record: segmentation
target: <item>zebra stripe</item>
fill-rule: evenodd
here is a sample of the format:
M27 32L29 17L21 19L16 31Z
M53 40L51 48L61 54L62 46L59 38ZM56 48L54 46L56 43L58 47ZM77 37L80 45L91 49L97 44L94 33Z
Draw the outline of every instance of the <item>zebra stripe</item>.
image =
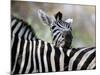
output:
M37 51L38 55L39 65L40 72L42 72L42 66L40 56L41 58L40 54L40 50L41 42L39 39L39 45Z
M55 60L54 59L55 51L52 45L51 44L52 49L51 56L51 63L54 63L52 64L51 64L52 68L52 72L53 70L55 72L56 67L55 69Z
M75 52L70 50L70 49L69 54L68 54L70 58L70 60L69 60L68 69L70 72L71 70L86 70L86 69L93 69L92 65L89 66L89 64L91 64L91 63L94 64L96 66L96 63L92 61L95 60L95 47L90 47L90 48L82 48L82 49L75 50ZM88 67L89 66L89 67Z
M76 64L76 71L79 64L80 66L81 61L83 61L83 60L86 55L88 59L84 60L85 63L89 62L90 63L86 64L86 66L85 68L90 69L94 69L96 67L95 63L95 48L79 48L75 49L75 48L70 49L66 49L67 53L65 53L63 48L60 47L58 48L51 44L41 40L36 37L34 32L33 32L31 27L25 22L22 20L15 18L11 21L14 23L10 23L15 25L12 25L11 30L11 43L12 41L11 47L12 45L11 50L11 73L14 74L23 74L27 73L44 72L53 72L58 71L71 70L75 70L73 69ZM85 65L84 63L81 68L78 69L80 69L84 68ZM87 54L87 52L89 53L91 54ZM77 57L74 56L78 55L77 56ZM72 67L71 68L71 69L68 68ZM77 59L72 59L75 58ZM92 51L93 49L94 51ZM22 26L19 26L20 25ZM83 55L80 55L81 54ZM82 58L83 56L83 59ZM91 58L93 59L90 59ZM78 63L75 63L76 62ZM66 69L67 68L69 69Z
M11 47L12 45L11 50L11 73L14 74L23 74L27 73L42 72L48 72L63 71L64 69L64 68L65 62L64 64L65 56L62 48L58 48L54 46L53 45L38 39L35 35L33 31L32 30L32 29L27 23L22 20L18 19L19 18L14 17L11 22L11 43L12 41Z
M73 64L78 55L82 52L81 51L85 50L86 48L85 49L83 48L84 49L80 50L74 54L74 56L70 59L69 63L68 67L69 65L69 69L67 70L72 70Z
M25 62L25 58L26 54L25 56L26 52L27 42L27 40L25 40L24 49L23 48L22 58L21 67L19 73L22 73L24 66Z
M64 54L62 48L60 48L61 54L63 55L60 55L60 71L64 71Z
M87 70L91 68L92 67L93 68L97 65L93 64L96 63L96 59L95 57L89 65L88 64Z
M32 52L31 54L32 50L31 52L32 48L32 43L33 42L29 41L30 45L29 48L30 46L29 51L30 49L29 53L30 51L29 55L28 64L26 69L26 73L30 73L29 72L31 65L31 58Z
M44 54L43 59L44 57L44 63L45 65L44 64L45 70L45 72L48 72L48 66L46 57L47 51L47 42L44 42L45 46L44 47Z
M16 65L19 52L21 41L20 37L19 39L18 48L17 46L18 50L17 48L17 54L15 56L15 64L12 72L14 72ZM13 62L12 64L14 64ZM13 53L12 52L12 54L13 54Z
M34 68L33 72L37 72L36 66L36 62L35 53L36 45L36 41L33 41L33 46L34 44L33 49L33 58L34 64Z
M80 70L83 65L87 59L95 50L91 50L93 51L90 51L84 54L84 55L79 63L77 67L77 70Z

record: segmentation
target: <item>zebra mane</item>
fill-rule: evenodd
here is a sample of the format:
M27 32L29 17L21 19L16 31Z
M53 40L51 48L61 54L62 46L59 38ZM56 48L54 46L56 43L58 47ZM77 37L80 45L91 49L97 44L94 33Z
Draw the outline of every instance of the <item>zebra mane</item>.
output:
M15 19L16 20L18 21L16 22L21 22L22 24L21 23L22 27L27 28L24 30L29 30L30 34L31 32L32 37L36 37L35 31L34 30L28 22L24 21L24 20L14 16L11 16L11 21ZM13 32L14 35L19 37L27 39L27 37L23 37L19 35L16 33L14 34ZM14 27L13 25L12 28ZM11 28L11 30L12 30L12 29ZM22 32L23 32L23 31L22 30Z

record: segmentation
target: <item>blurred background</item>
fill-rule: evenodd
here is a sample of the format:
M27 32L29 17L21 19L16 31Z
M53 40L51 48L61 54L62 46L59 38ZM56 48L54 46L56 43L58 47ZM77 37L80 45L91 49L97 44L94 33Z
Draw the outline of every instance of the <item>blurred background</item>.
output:
M49 26L43 24L40 20L38 16L38 12L37 14L38 9L41 9L45 11L48 15L53 16L59 11L61 11L63 14L63 19L66 20L68 18L73 18L72 28L73 38L72 47L81 47L85 46L86 47L91 46L95 46L96 42L96 22L95 24L96 18L96 8L95 6L83 5L77 5L69 4L53 3L48 3L36 2L26 1L28 2L24 1L12 1L11 4L11 14L28 22L32 27L34 29L37 36L39 38L45 41L47 41L51 43L52 43L52 39L51 32Z

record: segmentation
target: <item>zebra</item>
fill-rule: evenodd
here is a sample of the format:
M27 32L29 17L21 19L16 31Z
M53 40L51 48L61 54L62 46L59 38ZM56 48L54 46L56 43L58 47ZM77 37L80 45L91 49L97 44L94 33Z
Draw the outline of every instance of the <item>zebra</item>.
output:
M65 50L68 51L65 53L63 48L61 47L57 47L52 44L51 44L47 42L43 41L36 37L35 33L29 24L21 19L14 17L12 17L11 22L11 74L23 74L34 73L47 72L51 72L64 71L73 70L74 67L75 69L75 65L79 65L78 67L80 67L80 65L84 65L83 66L83 68L77 68L76 70L81 69L93 69L95 68L95 47L89 48L86 50L86 48L73 48ZM88 59L91 58L91 60L87 61L86 60L86 64L80 64L75 63L75 62L79 62L79 59L80 61L80 63L81 63L84 58L82 58L80 59L79 56L80 56L79 53L83 56L87 56L87 60ZM87 53L91 51L92 51L91 53ZM77 59L75 58L76 56L77 54ZM90 56L89 58L88 56L89 54ZM88 61L90 63L87 63ZM92 54L93 52L94 54Z
M66 69L70 71L73 70L82 70L95 69L96 67L96 60L95 56L96 50L95 52L96 47L90 47L86 48L88 47L74 48L70 48L70 47L72 40L73 36L72 35L72 30L71 26L70 26L73 20L69 18L70 19L66 19L68 20L64 22L63 20L62 22L62 14L63 13L59 12L55 15L55 19L57 20L54 20L46 14L43 10L39 10L38 13L39 16L41 20L42 21L46 24L50 26L52 32L52 36L54 37L52 38L58 38L56 40L56 42L58 42L59 44L59 45L56 43L54 39L53 40L53 41L55 44L56 45L55 46L59 47L60 46L64 49L65 53L70 53L66 55L69 55L69 59L70 58L68 62L69 63L66 68ZM66 39L62 41L65 42L65 46L64 43L62 47L62 42L59 42L59 41L61 38ZM65 38L62 37L64 33L65 33ZM66 32L63 32L64 28L66 31ZM70 41L70 44L67 42ZM68 50L69 48L71 50ZM66 52L67 49L68 51ZM57 33L58 32L60 33Z
M39 9L38 11L38 15L40 19L42 22L42 23L47 24L50 28L52 33L53 39L52 43L57 47L60 47L58 46L65 48L66 49L67 48L71 48L72 40L73 40L72 29L71 25L73 21L73 19L69 18L68 19L64 21L63 19L62 21L62 13L60 11L55 14L55 18L49 17L43 10Z
M69 57L68 57L65 52L64 54L63 48L59 47L59 48L55 46L54 45L47 42L39 39L35 34L35 33L32 28L28 23L23 20L16 17L12 16L11 21L11 74L21 74L34 73L47 72L51 72L64 71L65 66L69 65L68 64Z

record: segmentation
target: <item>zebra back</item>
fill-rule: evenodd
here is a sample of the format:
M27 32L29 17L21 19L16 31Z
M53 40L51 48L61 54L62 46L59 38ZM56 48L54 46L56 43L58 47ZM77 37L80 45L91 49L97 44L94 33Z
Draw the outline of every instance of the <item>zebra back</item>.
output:
M21 19L17 18L18 17L11 16L11 38L15 36L20 37L22 39L32 40L34 38L32 37L36 37L35 32L29 24Z
M80 48L73 48L69 50L68 50L67 54L69 57L70 58L68 63L69 63L67 67L64 69L70 70L68 71L79 70L91 70L96 68L96 47L82 47Z

